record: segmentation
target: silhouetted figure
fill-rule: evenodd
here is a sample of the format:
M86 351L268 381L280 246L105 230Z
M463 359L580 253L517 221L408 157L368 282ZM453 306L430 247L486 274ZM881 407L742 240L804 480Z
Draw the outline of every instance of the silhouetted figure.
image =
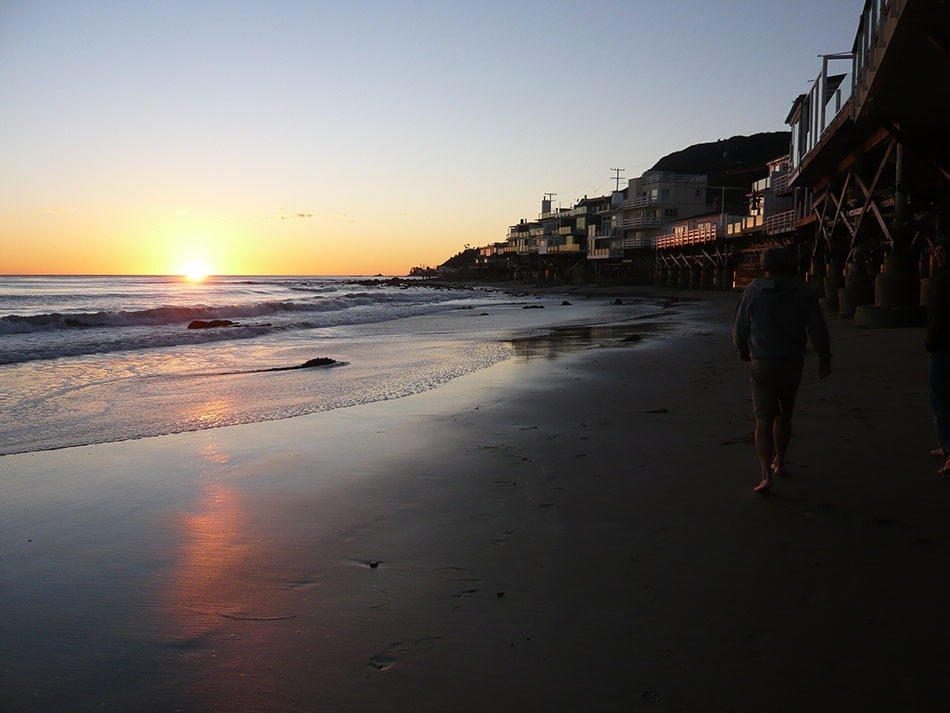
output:
M826 323L819 306L816 294L805 286L795 273L795 257L783 248L770 248L763 253L761 264L767 276L756 279L745 289L737 308L733 329L733 339L742 360L751 361L750 380L755 420L755 445L762 478L754 490L763 494L771 488L774 476L785 474L785 458L791 435L791 418L803 368L807 334L819 356L819 378L823 379L831 373L830 340Z
M927 351L931 354L930 379L931 404L939 447L930 452L935 456L945 458L937 473L944 475L950 474L950 271L948 267L948 236L941 235L936 238L932 247L934 262L931 278L931 290L928 314L928 328L925 343Z

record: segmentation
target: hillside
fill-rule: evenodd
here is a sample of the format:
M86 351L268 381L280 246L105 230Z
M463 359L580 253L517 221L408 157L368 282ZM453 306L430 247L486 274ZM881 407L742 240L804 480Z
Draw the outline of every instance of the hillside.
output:
M712 142L697 144L669 154L658 160L651 170L656 170L686 173L707 174L709 187L708 200L718 206L722 191L714 187L726 186L731 188L748 189L753 181L766 176L766 162L788 153L790 137L789 132L766 132L747 136L737 136ZM742 191L726 191L726 207L735 212L745 212L745 199Z

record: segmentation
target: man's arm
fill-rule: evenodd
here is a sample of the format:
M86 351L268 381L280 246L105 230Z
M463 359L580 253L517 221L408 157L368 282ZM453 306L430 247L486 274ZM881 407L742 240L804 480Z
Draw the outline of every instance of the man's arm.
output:
M831 361L830 338L826 321L819 305L817 298L810 300L809 316L807 326L808 333L814 348L819 357L818 375L822 380L832 373Z
M945 276L938 272L931 276L931 288L929 308L927 312L928 319L925 340L925 346L928 352L933 353L945 339L946 322L945 307L947 300L947 288Z
M747 293L744 292L737 306L732 330L733 342L739 352L740 358L744 361L748 361L751 359L749 346L750 326Z

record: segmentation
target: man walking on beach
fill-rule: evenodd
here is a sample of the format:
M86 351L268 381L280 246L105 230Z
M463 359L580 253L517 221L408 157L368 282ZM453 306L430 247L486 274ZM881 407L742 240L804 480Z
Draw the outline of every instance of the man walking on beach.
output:
M948 261L948 244L950 240L947 235L938 235L931 247L934 263L931 275L931 290L928 314L928 326L925 341L926 350L932 355L929 376L931 402L938 440L938 447L931 451L932 455L943 458L943 463L936 473L950 476L950 265Z
M750 380L755 420L755 445L761 472L761 480L754 490L763 494L771 488L774 476L785 473L785 457L791 436L791 416L803 369L806 340L806 333L819 357L818 378L823 379L831 373L830 337L816 295L801 282L795 273L795 260L785 248L769 248L762 254L762 263L766 277L754 279L744 291L737 308L733 329L733 340L743 361L751 361Z

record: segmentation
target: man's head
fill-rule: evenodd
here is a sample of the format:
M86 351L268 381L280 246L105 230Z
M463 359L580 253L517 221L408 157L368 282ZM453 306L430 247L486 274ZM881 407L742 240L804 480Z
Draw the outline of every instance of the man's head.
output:
M762 253L761 260L761 266L767 274L774 276L782 276L795 274L795 261L793 256L790 251L782 247L773 247L767 249Z

